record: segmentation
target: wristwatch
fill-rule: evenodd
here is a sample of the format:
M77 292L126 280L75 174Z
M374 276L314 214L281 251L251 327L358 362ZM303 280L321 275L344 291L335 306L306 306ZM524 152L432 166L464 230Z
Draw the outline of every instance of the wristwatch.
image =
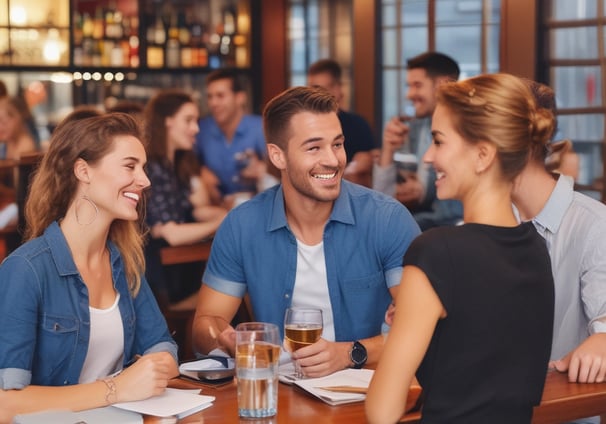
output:
M350 359L353 364L352 368L356 369L360 369L364 366L366 362L368 357L366 348L358 341L354 341L352 348L349 353Z

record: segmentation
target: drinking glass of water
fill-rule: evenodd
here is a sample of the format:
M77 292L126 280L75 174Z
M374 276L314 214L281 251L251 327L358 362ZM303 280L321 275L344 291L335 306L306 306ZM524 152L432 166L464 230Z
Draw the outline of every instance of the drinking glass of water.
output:
M236 335L236 369L238 406L239 416L247 418L258 418L275 416L277 411L278 373L280 350L280 337L278 327L274 324L258 322L248 322L237 325L235 329Z
M322 310L315 308L298 308L288 308L285 313L284 327L285 335L284 344L286 349L291 353L305 346L310 345L318 341L321 336L323 328L323 323ZM295 378L303 378L304 376L297 361L295 361Z

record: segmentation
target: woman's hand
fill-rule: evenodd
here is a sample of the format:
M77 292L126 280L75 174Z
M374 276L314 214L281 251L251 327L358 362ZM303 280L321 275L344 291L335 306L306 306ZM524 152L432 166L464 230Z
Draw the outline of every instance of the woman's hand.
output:
M174 358L167 352L157 352L144 355L133 364L113 379L116 386L116 396L117 402L123 402L141 400L154 396L162 394L167 387L169 379L173 377L174 363Z

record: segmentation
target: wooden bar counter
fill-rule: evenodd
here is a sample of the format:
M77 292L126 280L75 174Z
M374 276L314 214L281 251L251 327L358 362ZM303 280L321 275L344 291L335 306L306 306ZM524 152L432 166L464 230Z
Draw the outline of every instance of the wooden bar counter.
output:
M233 382L225 386L214 388L205 386L202 390L202 394L215 396L216 400L211 407L207 409L178 421L179 423L230 424L236 423L247 424L259 423L270 424L308 423L317 424L345 424L365 422L364 406L363 402L338 406L330 406L298 388L280 384L278 394L278 413L275 417L255 420L238 418L236 386ZM606 414L606 383L586 384L568 383L566 374L550 371L547 377L541 405L535 408L532 424L553 424L594 415ZM419 412L403 416L402 423L418 423L420 418ZM176 379L171 386L182 388L199 388L200 386ZM145 424L170 422L165 419L146 417Z

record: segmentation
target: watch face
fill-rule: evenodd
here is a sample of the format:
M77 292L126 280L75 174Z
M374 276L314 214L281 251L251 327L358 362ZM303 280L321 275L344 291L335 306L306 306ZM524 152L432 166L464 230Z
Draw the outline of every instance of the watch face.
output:
M356 363L356 364L360 364L365 362L367 358L367 354L366 350L361 344L357 343L356 343L353 348L351 354L352 361Z

